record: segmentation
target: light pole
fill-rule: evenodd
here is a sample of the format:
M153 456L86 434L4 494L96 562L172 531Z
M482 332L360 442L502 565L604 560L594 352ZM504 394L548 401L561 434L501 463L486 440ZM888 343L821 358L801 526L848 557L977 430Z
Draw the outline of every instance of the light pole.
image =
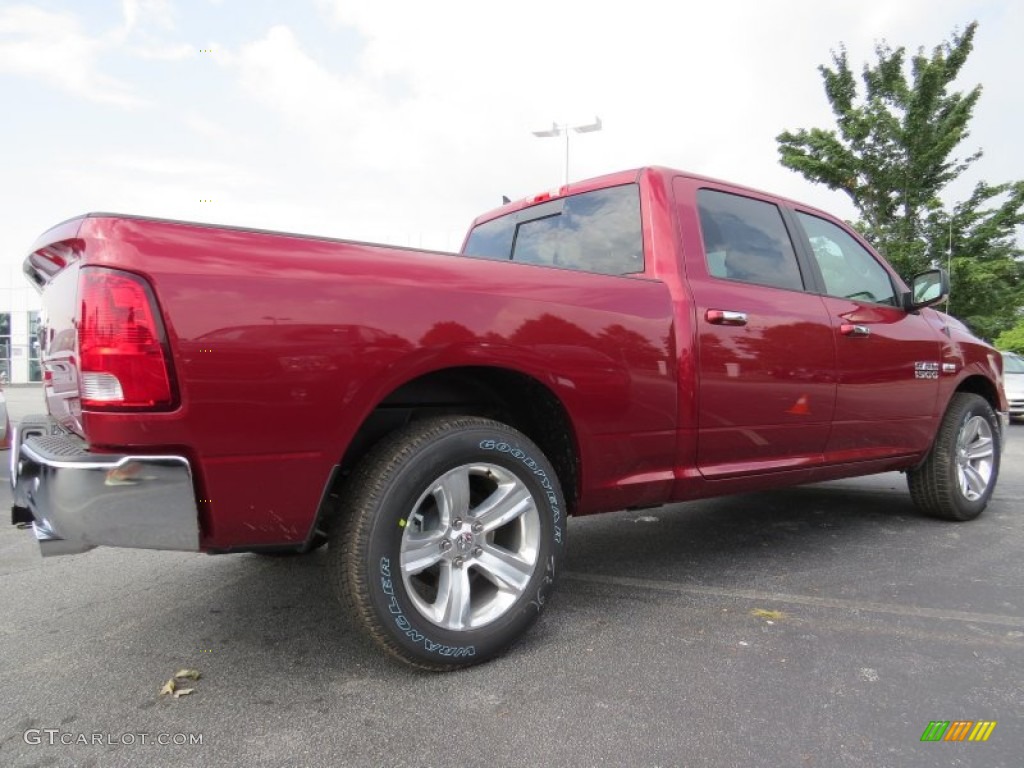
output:
M945 311L949 313L949 308L951 296L952 278L953 235L953 213L951 210L949 221L949 234L947 260L947 274L949 279L950 287L946 297L945 306Z
M595 116L594 122L586 124L576 125L552 123L552 127L549 129L532 132L534 136L544 138L557 137L564 134L565 138L565 156L564 185L568 186L569 180L569 143L570 131L581 133L594 132L602 129L602 123L599 117Z

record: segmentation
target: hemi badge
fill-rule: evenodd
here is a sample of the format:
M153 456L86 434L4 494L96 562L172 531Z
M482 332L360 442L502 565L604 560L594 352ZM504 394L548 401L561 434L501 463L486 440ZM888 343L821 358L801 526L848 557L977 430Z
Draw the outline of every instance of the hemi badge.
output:
M942 363L942 372L948 374L955 374L957 371L957 365L954 363Z

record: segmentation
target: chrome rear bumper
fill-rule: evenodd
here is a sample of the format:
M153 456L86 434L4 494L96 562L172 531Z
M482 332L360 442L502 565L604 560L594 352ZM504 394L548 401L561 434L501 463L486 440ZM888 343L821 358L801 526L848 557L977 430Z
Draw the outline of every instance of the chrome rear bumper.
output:
M198 512L189 461L184 457L92 453L74 435L54 434L47 417L31 417L13 429L10 475L13 499L12 522L30 523L44 557L80 553L99 546L191 551L199 549Z

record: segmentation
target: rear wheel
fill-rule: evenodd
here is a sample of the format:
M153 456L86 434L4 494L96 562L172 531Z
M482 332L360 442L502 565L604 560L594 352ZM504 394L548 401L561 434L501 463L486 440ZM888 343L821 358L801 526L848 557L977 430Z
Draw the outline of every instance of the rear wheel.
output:
M411 665L444 671L481 662L500 654L529 628L541 611L553 587L564 545L564 502L555 472L545 456L526 436L502 423L474 417L443 417L413 423L375 448L353 475L344 494L340 519L333 529L328 555L335 586L372 638L386 650Z
M908 485L915 504L927 514L944 520L965 521L978 517L985 508L994 490L999 471L1001 441L999 420L986 399L974 394L961 392L954 395L947 410L930 453L922 465L908 472Z

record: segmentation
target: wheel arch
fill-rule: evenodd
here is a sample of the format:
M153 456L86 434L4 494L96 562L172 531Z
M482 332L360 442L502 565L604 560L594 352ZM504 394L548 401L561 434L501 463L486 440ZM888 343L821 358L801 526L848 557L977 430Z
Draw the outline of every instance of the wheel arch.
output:
M493 366L454 366L421 374L396 387L378 401L359 426L341 458L335 480L335 491L343 483L361 457L383 438L412 421L423 417L450 414L483 416L503 422L523 433L539 446L555 469L565 497L567 511L572 515L579 498L580 476L579 441L567 409L559 397L546 385L535 377L512 369Z
M994 383L988 378L979 374L969 376L960 382L950 397L958 392L972 393L983 397L990 405L994 411L999 412L1001 409L1001 401L998 389Z

